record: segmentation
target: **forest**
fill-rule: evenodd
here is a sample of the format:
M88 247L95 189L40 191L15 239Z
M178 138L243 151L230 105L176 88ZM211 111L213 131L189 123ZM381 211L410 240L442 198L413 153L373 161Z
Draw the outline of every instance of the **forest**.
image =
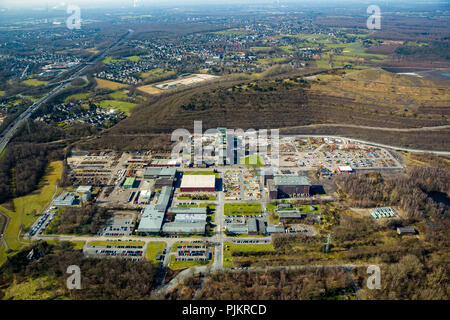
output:
M154 282L156 270L151 262L143 261L138 262L126 261L122 259L103 259L85 258L80 250L76 250L67 242L62 242L57 245L49 244L45 242L39 242L22 250L16 255L12 256L0 270L0 299L3 298L8 287L35 279L47 277L53 280L53 285L39 289L43 291L48 291L55 294L50 298L57 299L94 300L134 300L149 299ZM81 283L81 290L67 290L66 285L67 276L66 271L69 265L79 265L82 274ZM30 261L27 256L33 249L33 257Z
M46 231L46 234L77 234L82 235L86 234L95 235L99 230L101 226L105 225L106 221L113 215L107 209L92 205L86 205L79 208L75 207L71 208L59 209L61 210L57 219L56 218Z

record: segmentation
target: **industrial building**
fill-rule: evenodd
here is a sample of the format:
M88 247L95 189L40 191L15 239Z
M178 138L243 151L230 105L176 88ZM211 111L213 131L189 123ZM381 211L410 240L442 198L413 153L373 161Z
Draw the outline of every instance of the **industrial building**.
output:
M268 180L269 195L270 199L296 198L299 197L310 196L311 184L308 178L303 176L275 176L272 180Z
M143 214L142 212L141 220L138 227L137 232L142 233L157 233L160 231L164 218L165 212L156 208L156 205L149 205L145 207Z
M234 234L244 233L248 233L248 227L246 223L233 223L231 224L227 224L226 227L227 231Z
M56 206L72 206L77 204L77 199L73 193L68 192L68 193L63 194L56 198L53 203Z
M215 185L216 175L183 175L181 184L180 189L181 192L215 192Z
M90 197L92 194L93 187L91 186L79 186L76 191L76 193L82 194L86 194Z
M196 223L201 222L206 223L207 217L207 208L205 207L175 207L177 208L173 208L169 209L169 212L175 214L175 222L192 223Z
M158 233L161 229L162 224L164 220L165 213L169 204L171 195L171 188L165 186L161 191L161 192L156 205L150 205L146 206L142 214L140 222L137 230L136 231L140 233Z
M194 223L172 222L170 223L165 223L163 227L163 232L169 234L204 234L206 231L206 223L198 222Z
M248 218L247 222L248 230L248 234L251 235L257 235L258 233L258 220L256 218L250 217L252 218Z
M307 214L306 213L302 213L298 210L279 210L281 211L277 211L277 213L279 217L279 219L301 219L306 218Z
M266 228L266 232L267 234L280 233L284 233L285 231L285 229L283 225L274 225L268 224Z

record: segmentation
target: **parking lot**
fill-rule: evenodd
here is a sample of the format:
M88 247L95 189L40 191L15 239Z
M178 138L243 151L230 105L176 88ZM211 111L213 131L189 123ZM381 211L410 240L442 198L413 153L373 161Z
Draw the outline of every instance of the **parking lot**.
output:
M99 236L130 236L134 230L134 222L136 214L134 213L114 213L112 218L109 219L104 227L102 227L98 233Z
M145 244L142 242L122 241L124 242L114 241L94 241L85 245L83 251L86 256L105 257L117 257L122 258L128 260L136 261L144 259L144 248Z

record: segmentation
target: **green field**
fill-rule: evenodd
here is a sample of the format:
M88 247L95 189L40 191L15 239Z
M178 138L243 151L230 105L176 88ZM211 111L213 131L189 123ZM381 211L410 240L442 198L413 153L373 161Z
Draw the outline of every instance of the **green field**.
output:
M183 269L191 267L202 266L214 263L212 258L210 261L175 261L175 256L171 256L169 267L170 269L175 270Z
M35 79L29 79L22 82L22 83L29 86L40 86L44 85L48 83L47 81L42 81Z
M257 154L254 154L240 159L240 164L242 164L259 167L264 166L264 162L263 157Z
M108 56L102 61L102 62L107 65L114 63L116 63L122 61L121 59L113 59L112 57Z
M1 91L0 89L0 97L4 97L6 94L6 92L5 91Z
M224 207L224 211L225 215L258 215L262 214L262 205L259 203L225 203Z
M133 62L137 62L141 60L141 57L137 56L128 56L130 57L126 57L125 59Z
M163 242L158 242L160 241L156 242L149 242L147 247L146 254L145 256L148 261L153 261L151 262L157 263L157 260L155 259L157 254L161 254L166 246L167 245Z
M224 267L230 268L234 267L232 253L235 252L270 252L275 250L272 244L236 244L229 242L224 242L224 259L223 263Z
M128 102L112 100L102 100L104 101L100 101L100 107L104 109L113 109L121 111L127 114L129 114L131 109L135 107L137 104L132 103Z
M87 99L89 97L89 93L79 93L67 97L65 100L66 103L70 101L77 101Z
M109 97L115 100L126 100L130 98L124 91L116 91L110 94L109 93Z
M62 170L62 161L55 161L50 164L45 175L41 181L38 189L29 195L13 199L14 208L14 212L1 207L0 210L5 213L10 217L10 221L4 236L10 249L14 251L21 249L26 242L19 240L19 234L22 229L31 226L32 224L50 203L54 196L56 194L61 190L57 185L57 181L61 178ZM3 264L6 258L6 253L3 245L0 249L0 265Z

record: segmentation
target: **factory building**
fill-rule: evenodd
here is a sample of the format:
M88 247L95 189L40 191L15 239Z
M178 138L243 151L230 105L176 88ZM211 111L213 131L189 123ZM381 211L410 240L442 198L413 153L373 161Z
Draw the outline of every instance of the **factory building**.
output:
M72 206L77 204L77 200L73 193L69 193L71 192L61 195L54 200L53 204L56 206Z
M307 177L301 176L275 176L273 180L268 180L269 195L270 199L296 198L299 197L310 196L311 184Z
M268 224L266 228L266 232L267 234L280 233L284 233L285 231L285 229L283 225L274 225Z
M302 213L298 210L280 210L282 211L277 211L277 213L279 217L280 220L287 219L302 219L307 217L307 215L306 213Z
M247 222L248 230L248 234L251 235L257 235L258 233L258 222L256 218L248 218Z
M180 189L181 192L215 192L215 185L216 175L183 175L181 184Z
M177 172L176 168L147 168L144 173L144 178L147 179L156 179L155 184L154 186L157 188L161 188L166 186L168 187L172 187L176 179L176 176Z
M157 233L160 231L163 221L165 212L156 208L156 205L149 205L145 207L143 214L137 230L136 231L140 233Z
M248 227L246 223L233 223L231 224L227 224L226 227L227 231L234 234L244 233L248 233Z
M165 223L163 227L163 232L169 234L204 234L206 231L206 223L200 222L194 223L172 222L170 223Z
M138 227L137 232L146 234L149 233L158 233L161 229L162 224L164 220L165 213L169 204L171 196L171 188L167 187L164 187L161 192L156 205L150 205L146 206L142 214L140 222Z

